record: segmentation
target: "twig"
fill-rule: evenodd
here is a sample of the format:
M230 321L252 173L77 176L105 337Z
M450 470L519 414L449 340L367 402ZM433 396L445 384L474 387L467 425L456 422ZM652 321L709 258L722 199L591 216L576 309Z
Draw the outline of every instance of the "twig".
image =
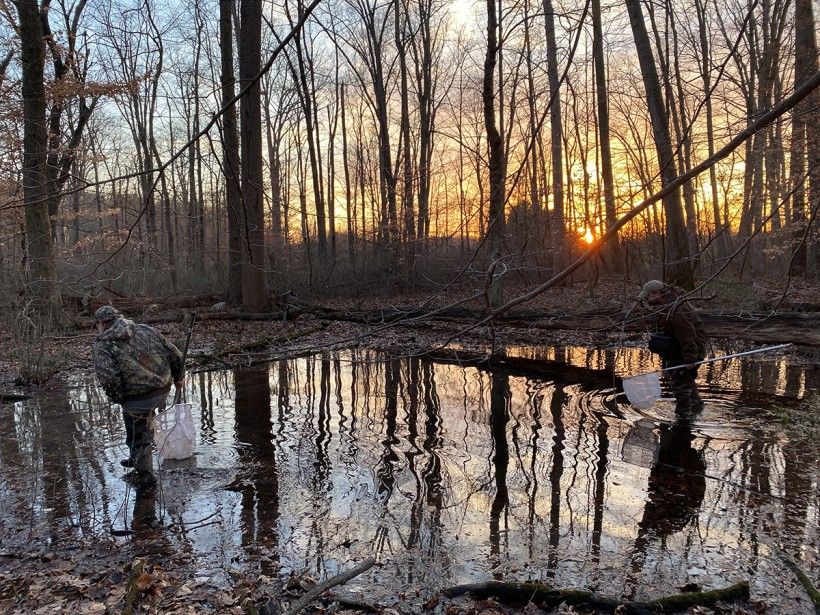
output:
M331 578L318 585L309 591L292 607L287 611L286 615L295 615L323 593L333 587L344 583L361 574L370 568L375 564L375 558L370 557L359 565L347 572L342 573Z

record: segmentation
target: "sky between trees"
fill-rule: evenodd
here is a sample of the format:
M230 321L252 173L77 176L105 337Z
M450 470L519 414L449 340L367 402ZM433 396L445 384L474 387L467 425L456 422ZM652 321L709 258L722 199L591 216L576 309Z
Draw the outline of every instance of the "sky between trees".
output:
M112 285L121 292L224 292L238 302L237 277L251 275L262 294L293 283L308 288L384 276L407 283L470 265L483 274L495 266L537 281L557 272L637 204L714 153L817 73L816 35L811 0L608 2L386 0L323 0L309 7L301 2L113 2L101 0L52 3L2 2L1 146L0 265L5 283L24 289L51 279L49 294L95 294ZM700 273L713 270L745 243L780 269L800 273L816 271L813 226L818 200L817 89L676 192L624 225L617 244L603 252L608 270L621 273L629 258L647 270L659 267L674 278L676 261ZM42 111L24 106L28 43L42 41ZM248 83L249 66L262 76L234 108L224 104ZM43 149L39 166L26 166L27 142ZM37 9L48 6L39 32L27 33ZM661 128L665 127L670 144L665 155ZM254 32L261 34L256 60L253 47Z

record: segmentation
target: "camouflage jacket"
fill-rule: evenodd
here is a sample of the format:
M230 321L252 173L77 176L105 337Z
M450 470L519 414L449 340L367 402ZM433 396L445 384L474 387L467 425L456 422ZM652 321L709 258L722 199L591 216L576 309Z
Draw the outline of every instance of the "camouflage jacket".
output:
M93 344L93 364L96 375L103 389L112 401L119 402L148 398L169 391L172 383L182 379L184 368L181 352L161 334L148 325L137 324L130 320L119 318L107 329L98 335Z
M655 332L671 334L675 339L680 347L680 359L685 363L692 363L702 360L706 354L706 345L708 340L702 322L695 309L686 301L676 300L664 309L657 317L655 321Z

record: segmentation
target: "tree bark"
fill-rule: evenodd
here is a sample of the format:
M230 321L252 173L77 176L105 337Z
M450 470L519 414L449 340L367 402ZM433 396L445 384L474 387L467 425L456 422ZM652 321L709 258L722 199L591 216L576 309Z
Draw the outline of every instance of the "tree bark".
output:
M226 185L226 203L228 227L228 280L226 298L228 302L238 304L242 302L242 267L243 257L241 230L244 225L242 197L239 180L240 172L239 140L237 130L236 105L228 103L235 97L232 18L234 0L219 0L220 22L221 86L222 106L226 107L223 117L222 136L223 158L223 167Z
M666 186L675 180L677 176L667 116L654 59L639 0L626 0L627 7L643 78L660 167L661 185ZM666 248L665 269L665 279L669 282L685 288L692 288L694 284L691 260L680 194L680 190L674 190L662 199L665 216L665 244Z
M601 162L601 168L600 172L604 187L605 218L606 228L611 227L617 219L610 142L610 128L606 71L604 56L602 20L600 0L592 0L593 41L593 57L595 72L599 138ZM618 270L620 258L617 235L608 244L607 251L610 261L610 265L614 270Z
M46 52L43 28L37 0L17 0L15 3L19 17L19 32L21 47L23 113L23 194L25 214L26 250L28 270L27 282L34 298L37 314L49 321L58 314L61 300L59 287L57 283L53 240L48 209L46 180L48 136L46 120L46 99L44 79L44 68Z
M563 266L563 254L565 246L564 195L562 151L562 138L563 130L561 114L561 105L560 86L558 72L557 45L555 31L553 0L543 0L545 19L547 54L547 67L550 92L550 119L553 207L550 226L553 252L553 270L560 270Z
M820 93L816 88L809 96L798 104L792 114L792 138L790 180L792 191L792 220L796 225L794 241L796 245L792 271L800 275L809 272L809 246L814 250L816 259L820 257L820 251L814 240L808 247L801 239L804 233L807 216L807 193L810 211L820 200ZM795 0L795 89L818 71L818 51L812 0ZM808 182L806 176L808 164Z
M489 301L491 309L503 304L503 278L499 267L501 263L505 230L505 190L506 168L503 141L496 124L494 74L496 66L499 46L497 36L498 22L496 0L486 0L487 20L487 48L484 65L482 98L485 128L488 142L489 156L489 209L487 225L488 255L488 275L491 276Z
M265 237L262 174L261 97L261 86L257 79L240 101L241 140L241 185L245 216L242 232L243 265L242 270L242 306L247 311L256 312L263 311L267 306L265 282L265 258L264 243ZM257 75L261 66L261 38L262 0L241 0L239 57L240 75L240 87L246 87Z

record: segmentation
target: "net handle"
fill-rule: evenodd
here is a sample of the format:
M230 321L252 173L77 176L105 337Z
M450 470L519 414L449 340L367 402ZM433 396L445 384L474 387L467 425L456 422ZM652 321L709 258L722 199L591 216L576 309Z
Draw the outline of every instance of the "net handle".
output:
M790 343L785 343L783 344L766 347L743 352L730 354L703 360L692 363L674 366L660 370L660 373L668 372L670 371L698 366L704 364L735 358L752 355L765 352L784 349L793 345Z

